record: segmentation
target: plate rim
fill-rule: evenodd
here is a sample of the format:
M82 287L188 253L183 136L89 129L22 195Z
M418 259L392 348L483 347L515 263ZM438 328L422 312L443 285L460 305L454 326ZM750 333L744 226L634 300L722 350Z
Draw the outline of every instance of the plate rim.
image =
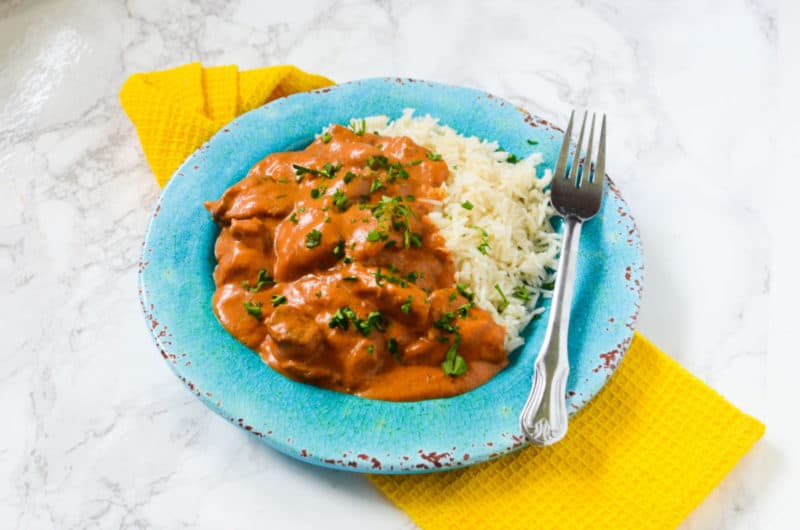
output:
M366 459L353 465L351 460L327 459L315 455L303 454L305 450L298 452L295 446L278 443L265 434L253 429L244 418L235 418L223 407L209 399L197 385L191 381L181 372L177 363L170 362L169 349L164 337L154 324L153 307L148 300L148 294L144 271L147 266L146 252L153 228L154 218L158 216L164 198L179 178L188 178L188 170L204 152L212 147L219 136L235 127L249 115L260 112L273 103L314 94L324 94L352 86L379 82L404 83L420 83L434 88L457 89L510 105L533 122L563 134L563 130L544 119L504 99L479 89L422 80L387 77L378 77L352 81L308 92L295 94L275 100L234 118L222 127L181 163L159 195L150 216L141 251L137 276L140 302L149 332L157 348L179 380L207 406L218 414L276 450L302 461L333 468L366 473L414 473L449 470L487 461L517 450L527 445L527 441L511 433L505 445L496 447L494 451L475 454L471 461L466 460L428 466L423 468L398 466L384 467ZM610 370L605 380L583 403L570 409L570 417L598 394L623 357L632 339L642 297L644 263L639 230L627 204L613 181L609 177L606 197L613 194L616 200L624 206L633 228L631 230L638 261L636 299L633 312L629 317L627 336L620 344L605 368ZM366 399L357 397L348 394L353 399Z

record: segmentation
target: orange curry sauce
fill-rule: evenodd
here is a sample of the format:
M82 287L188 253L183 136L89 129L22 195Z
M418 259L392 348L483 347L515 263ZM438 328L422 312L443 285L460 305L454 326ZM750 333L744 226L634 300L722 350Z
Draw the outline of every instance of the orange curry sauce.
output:
M442 186L450 170L441 158L405 137L385 137L335 126L302 151L271 154L255 165L243 179L206 207L221 228L216 244L214 310L220 322L235 338L256 351L273 368L292 379L373 399L404 401L453 396L481 385L507 365L503 328L494 321L489 313L473 305L471 292L455 282L453 261L435 224L426 215L444 195Z

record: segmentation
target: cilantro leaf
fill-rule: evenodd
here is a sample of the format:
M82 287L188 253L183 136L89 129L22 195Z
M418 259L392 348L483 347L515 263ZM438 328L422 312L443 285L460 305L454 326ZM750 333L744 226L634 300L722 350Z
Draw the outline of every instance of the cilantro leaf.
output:
M248 314L256 318L261 319L262 315L262 302L253 303L249 301L244 301L244 307Z
M306 247L310 249L319 246L321 242L321 233L318 229L313 229L308 233L307 233L305 237L305 241Z
M287 299L285 296L281 295L272 295L272 299L271 299L273 307L277 307L283 304L287 304Z

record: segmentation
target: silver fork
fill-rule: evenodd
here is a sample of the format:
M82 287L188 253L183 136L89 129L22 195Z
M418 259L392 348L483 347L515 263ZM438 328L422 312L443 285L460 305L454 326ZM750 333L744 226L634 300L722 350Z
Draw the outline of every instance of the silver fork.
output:
M592 154L595 120L593 113L584 159L581 164L581 150L588 111L584 114L570 172L566 172L574 115L573 110L567 127L552 181L551 200L555 209L564 219L563 237L545 338L536 360L531 391L520 417L520 425L523 432L532 443L543 446L550 445L562 439L567 432L566 387L569 370L567 339L580 234L583 222L591 218L599 211L602 200L605 175L605 153L606 121L604 114L601 125L597 161L592 169Z

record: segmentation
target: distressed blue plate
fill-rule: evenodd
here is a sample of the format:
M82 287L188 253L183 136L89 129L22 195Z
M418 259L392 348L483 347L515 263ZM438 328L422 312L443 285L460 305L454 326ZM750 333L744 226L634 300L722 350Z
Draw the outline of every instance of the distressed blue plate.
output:
M225 189L245 176L250 167L269 153L303 148L329 123L348 123L351 118L380 114L399 117L404 108L415 108L418 115L430 114L461 133L498 141L502 148L521 157L540 150L547 166L553 167L563 135L559 129L506 101L477 90L412 80L369 79L279 99L234 120L186 160L165 188L155 208L143 248L139 274L141 302L151 332L160 351L180 380L209 408L277 450L307 462L328 467L371 473L414 473L468 466L495 458L525 445L517 420L529 391L534 360L544 335L547 313L528 327L525 346L512 354L509 366L487 384L454 398L405 403L374 401L294 382L274 371L221 327L212 311L214 244L219 231L202 205L204 201L218 198ZM617 366L632 337L641 291L642 258L638 232L627 205L610 182L599 215L583 227L570 335L571 372L567 387L569 409L576 412L598 392Z

